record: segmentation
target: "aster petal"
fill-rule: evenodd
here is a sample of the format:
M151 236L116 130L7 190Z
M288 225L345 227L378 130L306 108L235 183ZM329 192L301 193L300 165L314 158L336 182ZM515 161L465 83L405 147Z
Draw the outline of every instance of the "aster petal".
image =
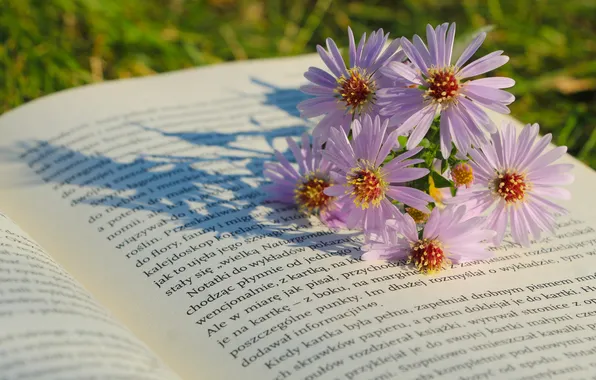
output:
M415 148L422 140L427 133L431 125L435 115L436 111L436 106L431 105L420 111L421 116L416 125L413 132L408 139L406 147L409 150ZM406 125L407 121L398 128L398 130L406 127L403 126Z
M496 132L497 128L495 124L492 119L488 116L484 110L472 101L464 97L460 97L458 106L463 107L470 116L488 132L492 134Z
M414 156L420 152L424 148L420 147L416 148L399 155L389 162L383 166L384 170L388 172L404 166L414 164L413 160L405 161L409 158Z
M401 62L391 62L382 72L390 71L396 73L401 77L411 82L419 85L423 85L423 80L419 73L418 73L407 65Z
M289 136L286 140L289 148L292 152L294 156L295 160L299 167L299 172L302 176L307 170L302 152L295 141L291 138Z
M446 50L445 42L446 44L446 33L449 26L448 22L436 27L435 33L437 42L437 59L440 65L444 67L447 66L446 59L445 48Z
M482 214L495 203L495 196L488 191L485 192L483 192L474 198L475 203L472 207L471 203L468 209L470 213L481 215Z
M373 129L374 133L371 134L372 139L368 139L369 150L364 158L370 162L377 162L380 150L384 141L386 141L387 121L381 124L379 116L376 116L374 120L370 123L373 125ZM397 136L395 136L394 144L397 143ZM392 135L396 135L393 132ZM381 159L384 160L384 157Z
M434 112L429 113L422 118L410 136L407 141L406 148L411 149L417 146L423 139L426 135L431 125L434 118Z
M349 47L349 57L350 67L353 67L358 66L356 60L356 46L355 42L354 35L351 28L348 26Z
M500 55L503 51L499 51L487 55L471 63L457 73L457 76L461 79L463 79L486 73L504 65L509 61L509 57Z
M539 186L541 187L536 187L532 190L534 194L537 194L544 197L549 197L567 200L571 199L571 192L566 189L558 187L553 187Z
M465 222L459 223L453 226L449 229L443 229L438 238L439 240L450 247L458 245L463 248L468 242L473 241L479 242L487 237L493 237L495 233L486 233L492 230L477 230L478 222L472 223L466 220Z
M336 208L330 208L319 213L320 220L328 227L332 229L340 229L346 227L345 220L347 218L347 214L343 212Z
M352 120L352 115L339 108L338 109L339 105L333 109L330 109L327 114L319 122L315 128L312 133L314 137L323 142L327 141L330 131L331 127L343 129L347 134L349 130Z
M408 252L398 248L399 247L390 247L392 248L380 249L372 249L364 253L361 257L362 260L401 260L407 258Z
M310 81L321 86L330 88L334 88L337 86L337 82L336 78L335 78L325 71L316 67L309 67L307 71L305 72L304 77Z
M521 207L518 209L518 213L523 217L525 223L529 229L529 231L534 239L536 240L540 239L541 229L532 216L529 211L529 207Z
M401 186L390 185L386 192L387 196L398 201L422 211L426 209L429 202L433 202L435 200L427 194L417 189Z
M483 175L490 178L491 174L493 174L495 166L494 166L486 159L484 154L477 150L473 149L469 151L469 154L473 160L478 166L473 166L475 171L480 171L481 169Z
M465 206L461 205L455 205L457 206L448 207L441 211L441 217L442 221L441 225L442 229L439 233L439 237L440 236L446 233L455 226L460 223L467 210ZM474 225L473 223L470 225Z
M482 44L486 37L486 33L482 32L477 36L475 38L466 48L461 55L455 64L455 66L460 68L469 60Z
M536 158L540 156L540 155L546 147L550 143L552 139L552 135L550 133L545 135L536 142L532 148L528 153L523 161L519 163L519 167L526 167L530 165Z
M538 133L538 124L531 125L527 124L522 130L518 138L517 147L517 151L514 159L511 164L516 167L519 167L520 163L526 160L527 156L534 141Z
M365 215L363 211L359 208L355 207L352 207L349 213L346 221L346 225L348 229L352 229L356 228L359 224L361 224L363 219Z
M363 67L367 67L371 65L373 61L373 59L377 57L383 48L386 38L384 38L383 29L380 29L372 33L364 48L362 60L361 64Z
M429 218L426 223L423 233L423 237L426 238L431 239L437 236L439 232L439 225L441 217L439 209L435 207L430 214Z
M443 158L447 159L450 156L452 148L451 134L450 133L451 125L450 116L451 112L448 108L447 110L443 112L442 116L440 119L440 146Z
M506 206L505 201L499 200L495 209L489 216L487 220L487 228L494 230L496 234L494 238L494 243L496 246L500 245L504 237L507 224L508 216L508 210Z
M564 155L567 151L567 146L561 146L555 148L535 159L531 164L526 167L526 171L530 173L535 170L546 166L555 161Z
M493 144L492 148L489 146L483 148L483 151L487 154L487 158L489 152L493 152L497 158L497 165L492 168L501 169L507 166L507 158L510 148L507 144L506 131L513 127L508 123L504 122L501 129L497 131L497 133L493 134Z
M354 151L344 131L336 128L332 128L330 133L333 140L333 144L336 144L338 148L346 157L351 164L355 163L356 159Z
M424 61L424 60L420 54L410 41L403 36L401 39L401 45L403 50L406 54L412 63L416 65L422 72L428 72L428 67Z
M571 184L574 180L574 176L570 173L565 173L549 172L551 173L546 172L545 174L541 173L540 177L535 177L529 178L532 184L536 186L558 186ZM550 167L544 169L548 171Z
M543 231L553 233L555 232L555 222L551 215L544 209L540 206L531 201L527 201L525 207L525 211L529 214L531 218Z
M367 35L366 33L363 33L356 49L356 56L355 60L356 64L352 67L356 66L359 67L363 66L361 64L362 56Z
M401 214L398 209L389 199L386 198L381 201L380 205L381 209L381 217L375 220L379 223L374 227L379 229L386 220L393 219L397 218Z
M274 156L278 159L279 163L288 173L297 178L300 177L300 176L296 170L292 167L287 159L278 151L274 151Z
M465 101L461 101L453 107L464 123L470 145L469 148L473 145L477 147L483 146L488 143L487 135L486 131L491 132L497 130L496 126L484 113L484 111L479 107L473 104L473 102L465 99ZM465 151L460 152L460 159L464 159L468 152ZM489 121L483 121L480 119L481 115L485 115L488 120ZM474 112L474 108L479 109L478 113ZM472 108L468 107L469 104L474 105Z
M400 225L400 231L410 242L414 242L418 240L418 233L415 221L413 219L409 214L401 214L400 216L401 220ZM400 219L395 219L398 220Z
M449 123L451 139L458 150L467 153L469 146L469 139L468 137L466 123L462 120L461 115L456 107L452 107Z
M345 194L346 190L345 186L339 185L333 185L326 188L325 188L324 192L326 195L333 196L339 196Z
M505 104L510 104L515 100L515 96L508 92L501 90L479 85L475 85L470 83L466 83L463 88L462 93L469 95L473 95L487 99L497 102Z
M328 38L326 40L327 49L330 53L332 55L333 59L343 75L345 76L349 76L348 72L346 68L346 65L340 52L337 46L333 40L334 39Z
M307 84L309 85L304 85L300 87L300 90L304 93L311 95L325 95L330 97L334 97L334 90L333 88L312 84Z
M390 116L389 121L390 126L401 125L420 112L425 106L422 96L417 96L420 94L415 94L414 97L409 100L402 98L396 98L392 99L397 103L390 104L382 109L381 115L386 116ZM404 134L410 131L411 127L407 130L405 129L401 130ZM404 93L404 96L410 96L410 93ZM418 121L412 121L413 125ZM416 118L419 119L420 115Z
M263 191L268 194L270 199L276 201L286 204L295 204L294 198L293 191L288 191L288 188L284 186L272 185L267 185L263 187Z
M466 82L468 86L469 85L477 85L495 88L498 89L509 88L515 86L515 80L505 77L488 77L486 78L481 78Z
M360 137L363 130L362 123L367 123L368 121L367 129L370 129L371 127L370 117L365 116L362 121L357 119L353 121L351 126L352 136L352 144L354 151L356 157L362 157L366 156L367 148L367 144L363 144L364 140L363 138L361 141Z
M429 23L426 27L426 31L429 51L431 59L431 63L435 66L442 66L442 64L439 60L439 54L437 42L437 37L435 31Z
M428 68L432 65L431 59L429 51L427 47L423 41L418 35L414 35L413 38L412 43L413 41L413 46L416 48Z
M456 23L452 23L449 27L447 34L446 44L445 49L445 65L449 66L451 63L453 48L455 36L456 28Z
M403 61L406 55L402 52L398 52L401 43L399 39L394 39L390 44L378 58L377 58L373 64L368 67L371 72L376 72L381 67L392 61Z
M509 108L501 103L495 102L494 100L481 96L478 94L464 89L461 93L467 96L474 101L487 108L502 114L509 114L510 112Z
M510 123L504 127L501 132L504 140L503 143L503 151L504 165L507 167L511 167L511 162L512 164L516 151L516 127L511 123Z
M556 177L562 174L568 173L573 169L574 165L572 164L555 164L549 165L532 171L532 172L528 173L528 177L532 182L536 181L540 179L547 178Z
M493 136L492 144L489 143L482 148L483 157L485 158L489 165L491 172L503 167L502 150L496 149L497 141L500 141L500 132L496 132Z
M398 135L397 131L393 131L392 133L388 135L380 149L377 155L376 159L374 163L375 166L380 166L393 148L397 145L397 141Z
M313 150L311 147L310 141L308 133L304 133L301 137L301 145L302 149L304 152L304 161L305 167L307 172L311 172L315 170L313 166L314 162Z
M323 152L324 158L330 162L334 167L334 172L332 172L332 176L334 175L333 173L339 171L344 174L352 167L355 162L354 158L346 155L341 152L335 145L328 144L326 148Z
M294 187L296 183L300 177L294 170L291 172L284 167L278 164L274 164L276 165L274 169L269 169L264 170L264 175L272 181L279 185Z
M564 215L568 213L567 209L566 209L535 193L532 193L532 198L535 203L547 209L550 209L556 212Z
M273 184L269 186L275 186L278 188L294 188L296 184L296 180L291 180L286 177L281 176L278 172L273 172L265 170L264 173L265 178L266 178L273 182Z
M400 135L404 135L411 131L418 123L424 114L423 110L427 110L429 106L413 113L404 121L398 126L397 130ZM396 115L388 120L391 124L395 119L400 120L396 118L403 115Z
M510 212L510 221L511 233L513 238L515 242L519 243L523 246L526 247L530 245L530 242L528 236L529 231L529 227L523 218L523 214L520 213L518 209L514 208Z
M463 262L470 261L484 260L494 256L493 253L486 250L485 244L479 243L471 244L462 247L458 246L448 251L448 253L452 259L451 260L455 263L459 263ZM484 231L486 235L494 235L494 231ZM484 239L479 238L475 241L480 241ZM492 234L489 232L493 232Z
M386 180L391 183L403 183L421 178L425 176L429 173L429 170L425 168L399 168L398 170L387 172L385 176Z
M394 159L389 162L389 163L385 164L382 168L383 173L387 173L386 174L395 172L407 167L421 163L425 162L424 161L423 159L413 159L400 162L393 162L396 160Z
M299 103L297 107L300 111L303 117L314 117L322 115L332 110L336 109L338 105L336 99L330 98L320 98L318 97L305 100Z
M317 45L316 49L319 54L320 57L332 73L338 78L342 76L344 71L333 58L322 46L318 45Z

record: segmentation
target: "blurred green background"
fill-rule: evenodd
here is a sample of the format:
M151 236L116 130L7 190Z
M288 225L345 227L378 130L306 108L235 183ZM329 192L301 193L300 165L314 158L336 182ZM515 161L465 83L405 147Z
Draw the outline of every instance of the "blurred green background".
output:
M427 23L435 24L447 21L457 21L459 36L486 26L493 26L480 53L503 49L511 58L510 63L497 71L498 75L512 76L517 82L512 92L518 97L511 107L514 116L525 122L540 122L543 133L553 132L555 143L568 146L571 153L596 169L596 0L411 0L343 1L321 0L262 0L0 0L0 113L33 99L69 87L105 80L155 74L160 72L233 60L293 55L315 52L314 47L328 36L333 37L342 47L347 45L346 27L351 25L356 34L382 27L393 36L423 34Z

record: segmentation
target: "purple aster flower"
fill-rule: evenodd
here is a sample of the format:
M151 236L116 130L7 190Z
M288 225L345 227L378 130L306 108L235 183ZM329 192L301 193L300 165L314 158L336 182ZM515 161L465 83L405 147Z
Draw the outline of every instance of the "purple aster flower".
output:
M318 215L323 223L332 228L341 228L345 227L346 214L342 210L342 205L337 198L324 193L325 189L334 183L330 176L331 163L322 158L320 144L315 140L311 146L307 133L302 136L302 149L290 138L286 139L298 166L298 172L280 152L274 151L279 163L264 163L264 176L271 180L273 184L266 186L265 190L271 194L271 199L288 204L295 204L305 213Z
M347 67L334 41L328 38L326 42L327 50L317 45L318 53L332 74L315 67L310 67L304 76L312 83L301 87L302 91L315 97L301 102L297 106L303 117L324 116L313 131L313 135L318 137L322 142L326 141L331 127L342 127L345 131L349 130L352 120L363 115L377 116L379 108L376 104L377 94L381 80L378 69L390 62L403 60L405 56L399 49L399 40L394 40L388 47L384 48L390 34L384 34L382 29L372 33L367 41L365 33L356 46L352 30L348 27L349 41L349 67Z
M557 186L568 184L573 181L573 176L569 173L574 165L568 164L552 164L566 152L566 147L557 147L544 154L544 150L553 137L548 133L535 144L539 128L538 124L526 125L516 139L515 125L507 124L497 133L493 134L492 142L477 150L472 148L469 153L472 159L470 163L474 171L475 185L463 194L459 194L450 201L455 202L475 200L477 209L483 212L495 205L487 220L487 227L496 231L495 244L500 245L509 222L513 240L525 246L530 244L528 234L539 240L541 231L554 232L554 213L567 213L564 208L547 199L551 197L562 199L570 199L570 192Z
M420 210L424 210L432 199L429 195L419 190L405 186L406 182L418 179L428 174L428 169L408 167L424 161L420 159L407 159L418 153L421 149L412 150L396 157L386 164L382 163L396 145L398 136L395 131L387 135L387 122L382 123L377 115L374 120L367 115L361 121L355 120L352 125L353 139L349 141L344 129L332 128L323 156L335 165L332 175L336 183L325 190L326 195L335 196L344 204L344 210L349 214L346 223L348 228L362 228L369 231L382 227L385 220L395 217L400 212L390 200L395 200Z
M467 213L465 206L450 206L442 210L434 208L420 236L415 222L411 216L407 214L400 215L395 219L387 221L386 229L376 236L376 240L363 247L367 252L361 257L365 260L401 260L408 259L408 263L413 263L419 271L426 273L434 273L451 264L467 261L484 259L493 255L486 250L486 240L494 236L494 231L485 229L482 217L466 217Z
M486 142L486 132L494 133L497 129L482 107L505 114L510 112L507 106L515 100L514 96L500 89L514 86L513 79L501 77L485 78L468 81L464 79L486 73L508 63L509 57L502 55L503 51L496 51L465 65L485 40L486 33L480 33L465 50L456 62L452 64L452 53L455 34L455 23L449 25L445 23L434 29L428 24L427 29L428 48L419 36L415 35L412 42L405 38L401 39L402 49L413 64L409 65L399 62L392 62L386 67L380 69L381 73L391 79L397 80L396 85L378 91L380 114L390 118L390 125L397 125L401 135L411 132L407 145L408 150L416 147L427 133L436 114L440 111L440 140L443 157L450 157L452 141L459 151L466 154L471 145L480 146ZM406 81L405 85L398 80Z

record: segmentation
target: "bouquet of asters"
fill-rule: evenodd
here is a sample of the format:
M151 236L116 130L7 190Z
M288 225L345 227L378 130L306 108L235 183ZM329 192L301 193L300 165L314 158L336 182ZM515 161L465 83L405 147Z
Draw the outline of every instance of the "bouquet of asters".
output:
M318 117L318 123L310 136L304 135L300 143L288 140L295 164L276 151L278 162L266 164L264 174L272 182L268 187L273 199L294 204L306 213L316 215L329 227L361 230L365 237L363 260L406 260L423 273L434 273L454 263L487 258L491 255L488 246L501 244L507 230L516 243L525 246L545 232L553 232L556 215L566 211L551 198L567 199L571 194L560 186L572 182L571 165L555 163L566 151L566 147L548 148L552 135L539 137L539 124L527 125L518 132L513 124L496 125L487 114L486 109L506 115L515 97L504 89L514 86L514 79L485 75L506 64L510 58L499 51L471 60L485 39L486 33L479 33L458 57L453 56L456 25L446 23L436 27L426 26L426 42L416 34L411 40L404 37L389 42L389 36L381 29L356 41L350 28L347 64L334 41L327 38L326 48L316 46L326 70L311 66L304 75L311 82L300 89L313 97L297 105L304 118Z

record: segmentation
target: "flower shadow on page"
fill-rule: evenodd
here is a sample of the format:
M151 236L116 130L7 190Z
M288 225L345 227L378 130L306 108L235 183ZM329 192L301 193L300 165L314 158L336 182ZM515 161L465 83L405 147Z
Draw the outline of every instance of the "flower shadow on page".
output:
M287 247L312 245L312 233L290 227L308 220L293 207L265 202L265 194L261 191L263 162L272 160L272 146L277 139L301 134L308 128L304 125L294 125L268 129L252 124L249 129L227 133L225 129L209 132L163 130L150 123L144 124L130 122L126 127L134 136L135 143L112 151L113 142L97 139L98 144L91 147L83 142L69 144L59 139L51 141L27 140L17 145L0 150L4 160L26 162L32 171L18 178L19 186L38 186L47 183L69 207L81 207L81 219L73 222L86 224L117 248L127 252L155 236L185 239L190 244L212 240L215 246L233 246L236 251L250 240L266 243L288 241ZM75 129L67 140L73 141L89 132ZM261 149L254 148L256 140L265 140L268 145ZM287 218L287 222L273 223L272 219ZM130 239L143 231L147 237Z

